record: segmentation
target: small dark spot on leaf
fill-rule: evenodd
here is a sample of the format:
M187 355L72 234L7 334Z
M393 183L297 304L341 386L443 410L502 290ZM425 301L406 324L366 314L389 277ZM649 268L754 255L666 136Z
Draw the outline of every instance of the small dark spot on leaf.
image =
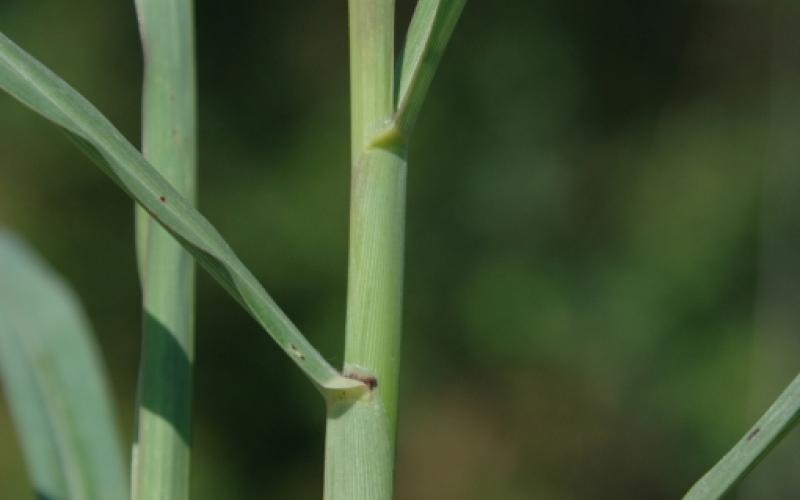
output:
M305 356L300 352L294 344L290 344L290 348L293 353L297 358L301 360L305 360Z
M757 427L754 429L747 435L746 440L749 441L753 439L760 431L761 430L760 427Z
M165 203L166 201L166 197L164 196L160 196L160 198L159 198L162 203Z

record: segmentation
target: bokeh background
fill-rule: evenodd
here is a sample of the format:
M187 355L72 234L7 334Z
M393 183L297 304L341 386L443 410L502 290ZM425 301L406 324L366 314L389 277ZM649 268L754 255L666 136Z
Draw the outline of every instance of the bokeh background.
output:
M410 152L405 323L397 486L399 500L675 499L731 446L796 373L800 357L800 58L800 5L792 1L724 0L623 1L475 0L469 2L427 101ZM346 1L313 2L196 2L199 73L201 209L329 360L341 364L345 305L349 168ZM200 271L193 469L193 499L313 499L321 496L325 409L314 390L269 339L217 285ZM25 235L78 290L95 327L110 373L121 424L130 440L140 334L131 203L53 127L2 94L0 101L0 223ZM139 141L141 59L132 1L2 0L0 30L38 57L95 103L137 145ZM739 499L794 499L800 497L800 442L796 437L783 443L735 495ZM0 402L0 499L32 499L7 410ZM399 0L398 32L408 22L413 3Z

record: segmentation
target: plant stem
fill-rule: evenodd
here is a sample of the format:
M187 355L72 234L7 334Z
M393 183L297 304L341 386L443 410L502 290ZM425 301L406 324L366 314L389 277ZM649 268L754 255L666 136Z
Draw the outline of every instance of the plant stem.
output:
M350 71L351 105L351 137L353 168L357 167L358 161L372 139L392 117L394 110L393 83L394 77L394 0L349 0Z
M356 401L329 401L326 446L325 499L330 500L388 500L392 498L401 326L406 171L405 149L398 137L376 140L393 115L394 49L394 0L349 0L351 77L352 148L353 161L352 172L349 269L344 374L364 380L374 388Z
M136 437L133 462L133 500L186 500L189 495L191 400L194 317L194 263L190 255L144 210L137 208L137 250L144 309L142 354L140 370ZM196 93L194 51L193 6L191 0L136 0L144 54L143 123L143 154L179 193L194 205L196 197Z
M405 154L400 144L384 143L379 148L371 143L393 116L393 51L394 0L350 0L352 106L352 145L353 155L351 194L350 240L345 360L345 370L365 371L378 379L378 390L390 423L389 429L394 431L399 368L399 355L401 322L406 170Z

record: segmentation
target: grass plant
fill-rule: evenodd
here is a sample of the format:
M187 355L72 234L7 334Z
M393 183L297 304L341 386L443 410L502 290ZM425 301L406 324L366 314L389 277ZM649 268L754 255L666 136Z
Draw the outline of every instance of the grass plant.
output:
M206 218L195 209L197 184L196 93L192 3L187 0L136 0L145 62L141 153L95 107L38 61L0 33L0 88L59 127L91 160L137 203L137 253L143 300L143 343L131 483L129 487L102 366L74 295L15 237L0 232L0 270L13 280L0 279L0 366L34 486L40 499L188 499L189 491L194 305L194 262L198 263L255 319L320 392L327 407L324 495L325 500L390 500L393 496L400 363L406 180L409 142L424 99L466 0L419 0L400 51L395 50L395 0L349 0L352 162L349 263L344 365L341 371L330 365L300 332ZM800 414L800 380L796 379L749 433L687 493L687 500L721 499L797 422ZM20 301L19 291L37 300Z

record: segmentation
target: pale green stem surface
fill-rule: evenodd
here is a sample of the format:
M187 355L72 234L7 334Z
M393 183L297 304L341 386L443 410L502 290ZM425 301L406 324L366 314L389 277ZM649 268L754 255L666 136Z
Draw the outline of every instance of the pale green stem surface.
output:
M394 0L349 0L350 79L351 99L351 149L353 168L356 167L372 138L388 123L394 111L393 81L394 75Z
M324 499L329 500L388 500L392 498L402 299L403 249L406 167L404 153L396 143L375 148L372 141L390 121L394 111L394 0L350 0L349 9L352 145L352 171L349 268L344 372L365 379L373 380L376 386L356 402L329 402L327 426Z
M330 500L387 500L392 498L393 487L401 318L406 166L404 158L395 152L382 149L370 149L362 155L362 162L353 172L349 290L344 373L367 381L374 388L357 401L329 402L326 444L325 499Z
M143 304L143 338L138 392L137 427L133 453L133 500L185 500L189 498L192 375L194 334L194 261L189 253L143 209L136 208L137 252ZM192 0L136 0L144 58L142 146L144 156L189 203L194 205L196 198L196 95Z
M353 173L352 191L348 309L346 331L345 372L359 372L376 378L377 386L374 392L378 394L386 414L388 431L393 435L396 425L396 418L401 336L406 170L405 153L376 148L365 151Z
M379 380L379 392L390 422L389 429L393 429L396 404L401 320L405 186L405 167L404 152L397 153L372 146L371 140L391 118L393 113L394 47L394 0L350 0L351 103L353 160L351 186L350 238L345 353L345 371L352 368L364 370Z

